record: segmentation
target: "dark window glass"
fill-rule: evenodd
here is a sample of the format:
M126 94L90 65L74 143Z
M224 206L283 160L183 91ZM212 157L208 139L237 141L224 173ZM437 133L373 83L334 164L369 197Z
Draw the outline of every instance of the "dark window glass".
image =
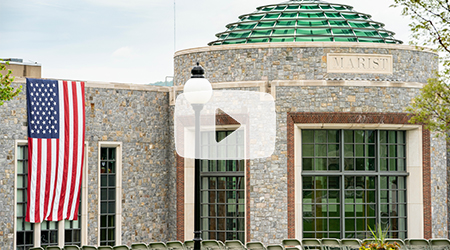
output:
M302 130L302 191L303 237L316 238L371 238L371 233L369 227L373 229L379 224L384 228L389 228L388 237L393 238L407 238L406 211L406 135L405 131L351 130Z
M244 173L245 167L245 160L201 160L201 216L202 220L201 227L202 227L203 239L212 239L224 241L228 240L239 240L245 243L245 177ZM202 147L207 148L212 151L215 151L210 153L219 155L225 151L229 154L241 155L243 147L240 143L233 144L229 143L226 147L221 148L220 146L215 147L206 143L211 140L207 139L215 134L206 132L202 134ZM216 132L216 137L222 139L232 133L228 131Z
M17 190L16 219L16 243L17 249L26 250L33 247L34 235L34 224L25 221L27 202L28 173L28 146L18 146L17 151Z
M115 213L116 199L115 195L116 191L116 148L101 148L100 173L100 201L101 199L100 208L100 245L106 245L115 246Z
M45 247L46 246L51 246L58 245L58 222L52 221L43 221L41 224L41 246Z

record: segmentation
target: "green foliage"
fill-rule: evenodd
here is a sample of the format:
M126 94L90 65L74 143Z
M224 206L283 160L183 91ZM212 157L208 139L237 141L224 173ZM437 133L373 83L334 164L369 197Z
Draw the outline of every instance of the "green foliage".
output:
M380 245L384 244L385 242L386 236L388 232L388 228L385 228L387 229L383 231L380 224L379 223L377 228L375 228L375 232L368 226L376 243Z
M1 72L0 75L0 106L4 104L4 101L9 101L20 93L22 89L22 85L18 87L20 88L14 89L11 85L14 80L14 77L11 77L12 70L8 70L8 71L4 76ZM0 63L0 71L6 70L6 65L2 63ZM6 62L7 66L10 63Z
M391 6L396 7L402 7L402 15L409 17L412 21L409 25L413 34L413 43L422 45L433 48L440 52L450 53L450 2L447 0L393 0L396 2ZM448 55L443 59L447 62L447 66L450 66Z
M413 34L413 44L430 47L439 53L440 57L441 69L437 74L436 78L428 80L428 84L422 89L420 95L413 100L413 103L407 110L414 115L410 121L412 123L423 123L429 129L443 135L450 129L449 120L450 122L450 114L449 110L450 104L450 86L449 88L450 78L450 2L447 0L393 0L396 2L391 6L403 8L402 15L407 16L412 20L410 27Z
M415 115L410 120L411 123L423 123L427 129L438 132L441 135L445 135L450 128L450 87L441 79L433 78L428 80L428 84L422 89L420 95L416 97L410 107L407 108L408 111Z
M388 228L384 229L383 231L380 224L379 224L377 229L376 227L374 232L369 225L369 229L371 232L373 237L373 241L369 243L363 243L359 249L360 250L382 250L380 249L387 250L398 250L400 246L396 241L392 244L388 244L386 241L386 237L388 232Z

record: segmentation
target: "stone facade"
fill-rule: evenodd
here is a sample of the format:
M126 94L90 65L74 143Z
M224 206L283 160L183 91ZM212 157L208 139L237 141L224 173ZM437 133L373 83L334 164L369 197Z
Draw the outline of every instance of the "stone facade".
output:
M134 242L166 241L173 238L174 227L170 212L174 210L175 204L169 201L171 190L169 184L175 182L169 173L171 164L170 141L170 130L169 121L171 117L169 110L168 93L154 90L134 90L111 86L107 88L92 87L88 84L85 89L86 131L86 139L88 146L88 245L98 245L98 187L99 183L98 176L98 145L99 141L122 142L122 199L117 202L122 202L122 243L129 245ZM27 140L27 133L25 85L21 94L11 102L7 102L0 108L0 116L2 120L0 128L0 157L2 180L0 210L2 214L0 221L0 249L13 249L14 219L14 146L15 140Z
M348 43L316 43L275 43L255 45L249 44L230 46L226 45L191 49L177 52L175 56L175 85L183 85L191 75L189 70L197 61L207 69L215 69L206 72L206 76L212 83L221 82L290 80L329 80L344 79L384 81L419 82L424 83L437 68L437 64L432 62L437 62L436 53L418 50L411 46L395 45L387 45ZM327 57L328 53L347 53L392 55L394 64L393 74L327 73Z
M190 239L191 235L184 235L184 171L183 158L177 157L173 137L174 98L180 93L193 65L198 61L205 67L207 78L212 82L215 89L225 89L268 92L274 96L276 106L277 132L275 152L270 158L257 159L248 161L246 195L247 241L260 241L266 244L279 244L283 238L292 237L288 204L293 187L289 186L288 153L289 136L288 114L307 112L318 113L365 113L382 114L387 117L405 113L411 101L437 68L436 54L401 45L321 43L285 43L281 44L239 45L206 47L177 52L175 56L175 84L174 88L138 87L130 85L88 83L85 90L86 130L86 140L88 144L88 244L94 245L98 244L98 167L99 142L122 142L122 213L122 243L162 241ZM14 152L15 140L27 140L26 99L24 93L0 107L0 200L0 249L12 249L14 238L14 175ZM448 235L449 221L447 195L448 169L445 139L432 135L429 144L430 181L423 183L430 191L426 198L431 216L425 218L430 237L444 237ZM346 53L392 55L394 69L392 74L327 73L327 53ZM23 78L17 83L24 84ZM358 123L368 123L363 119Z
M266 244L279 244L282 239L294 236L289 235L288 210L289 188L287 184L288 174L286 164L288 160L287 153L287 114L291 112L333 112L337 114L347 112L365 112L389 114L404 113L414 97L419 94L419 90L436 69L437 59L436 54L408 46L392 45L320 43L292 43L273 44L218 46L190 49L177 52L175 56L175 85L182 85L189 77L190 69L197 61L206 68L206 76L216 89L246 84L264 85L259 91L271 92L276 101L277 121L277 138L275 151L271 158L250 160L250 193L249 220L250 230L247 234L247 241L261 241ZM446 171L445 139L432 137L430 152L431 183L425 180L424 197L425 214L429 211L431 216L425 216L425 237L446 237L448 233L447 226L448 211L446 205L447 189L445 184L447 176ZM392 55L393 61L393 74L331 73L327 73L327 57L329 53L369 54ZM431 185L431 195L426 192ZM364 124L368 121L358 121Z

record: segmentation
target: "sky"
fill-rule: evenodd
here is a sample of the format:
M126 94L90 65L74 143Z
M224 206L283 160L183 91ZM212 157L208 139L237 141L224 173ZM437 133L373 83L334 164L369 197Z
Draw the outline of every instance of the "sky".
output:
M42 65L42 77L47 78L143 84L166 80L166 76L173 76L173 56L175 51L204 46L215 39L215 34L226 30L225 25L237 21L239 15L254 12L258 6L279 3L286 0L176 0L174 5L174 0L0 0L0 58L20 58L28 62L36 62ZM372 20L384 23L386 29L396 33L395 38L401 40L406 44L410 41L409 18L401 16L400 8L389 8L393 0L331 0L327 2L347 4L353 6L355 11L372 14Z

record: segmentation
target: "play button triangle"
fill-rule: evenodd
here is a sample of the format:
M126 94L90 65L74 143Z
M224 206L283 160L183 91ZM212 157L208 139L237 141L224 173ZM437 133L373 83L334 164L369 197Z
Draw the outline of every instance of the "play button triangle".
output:
M217 107L215 114L216 119L215 120L215 126L216 142L218 143L225 139L226 138L233 132L237 130L241 127L241 124L221 109ZM240 125L238 126L230 129L226 129L231 133L227 133L228 135L222 138L218 138L217 135L219 131L223 131L223 129L219 129L220 125Z

